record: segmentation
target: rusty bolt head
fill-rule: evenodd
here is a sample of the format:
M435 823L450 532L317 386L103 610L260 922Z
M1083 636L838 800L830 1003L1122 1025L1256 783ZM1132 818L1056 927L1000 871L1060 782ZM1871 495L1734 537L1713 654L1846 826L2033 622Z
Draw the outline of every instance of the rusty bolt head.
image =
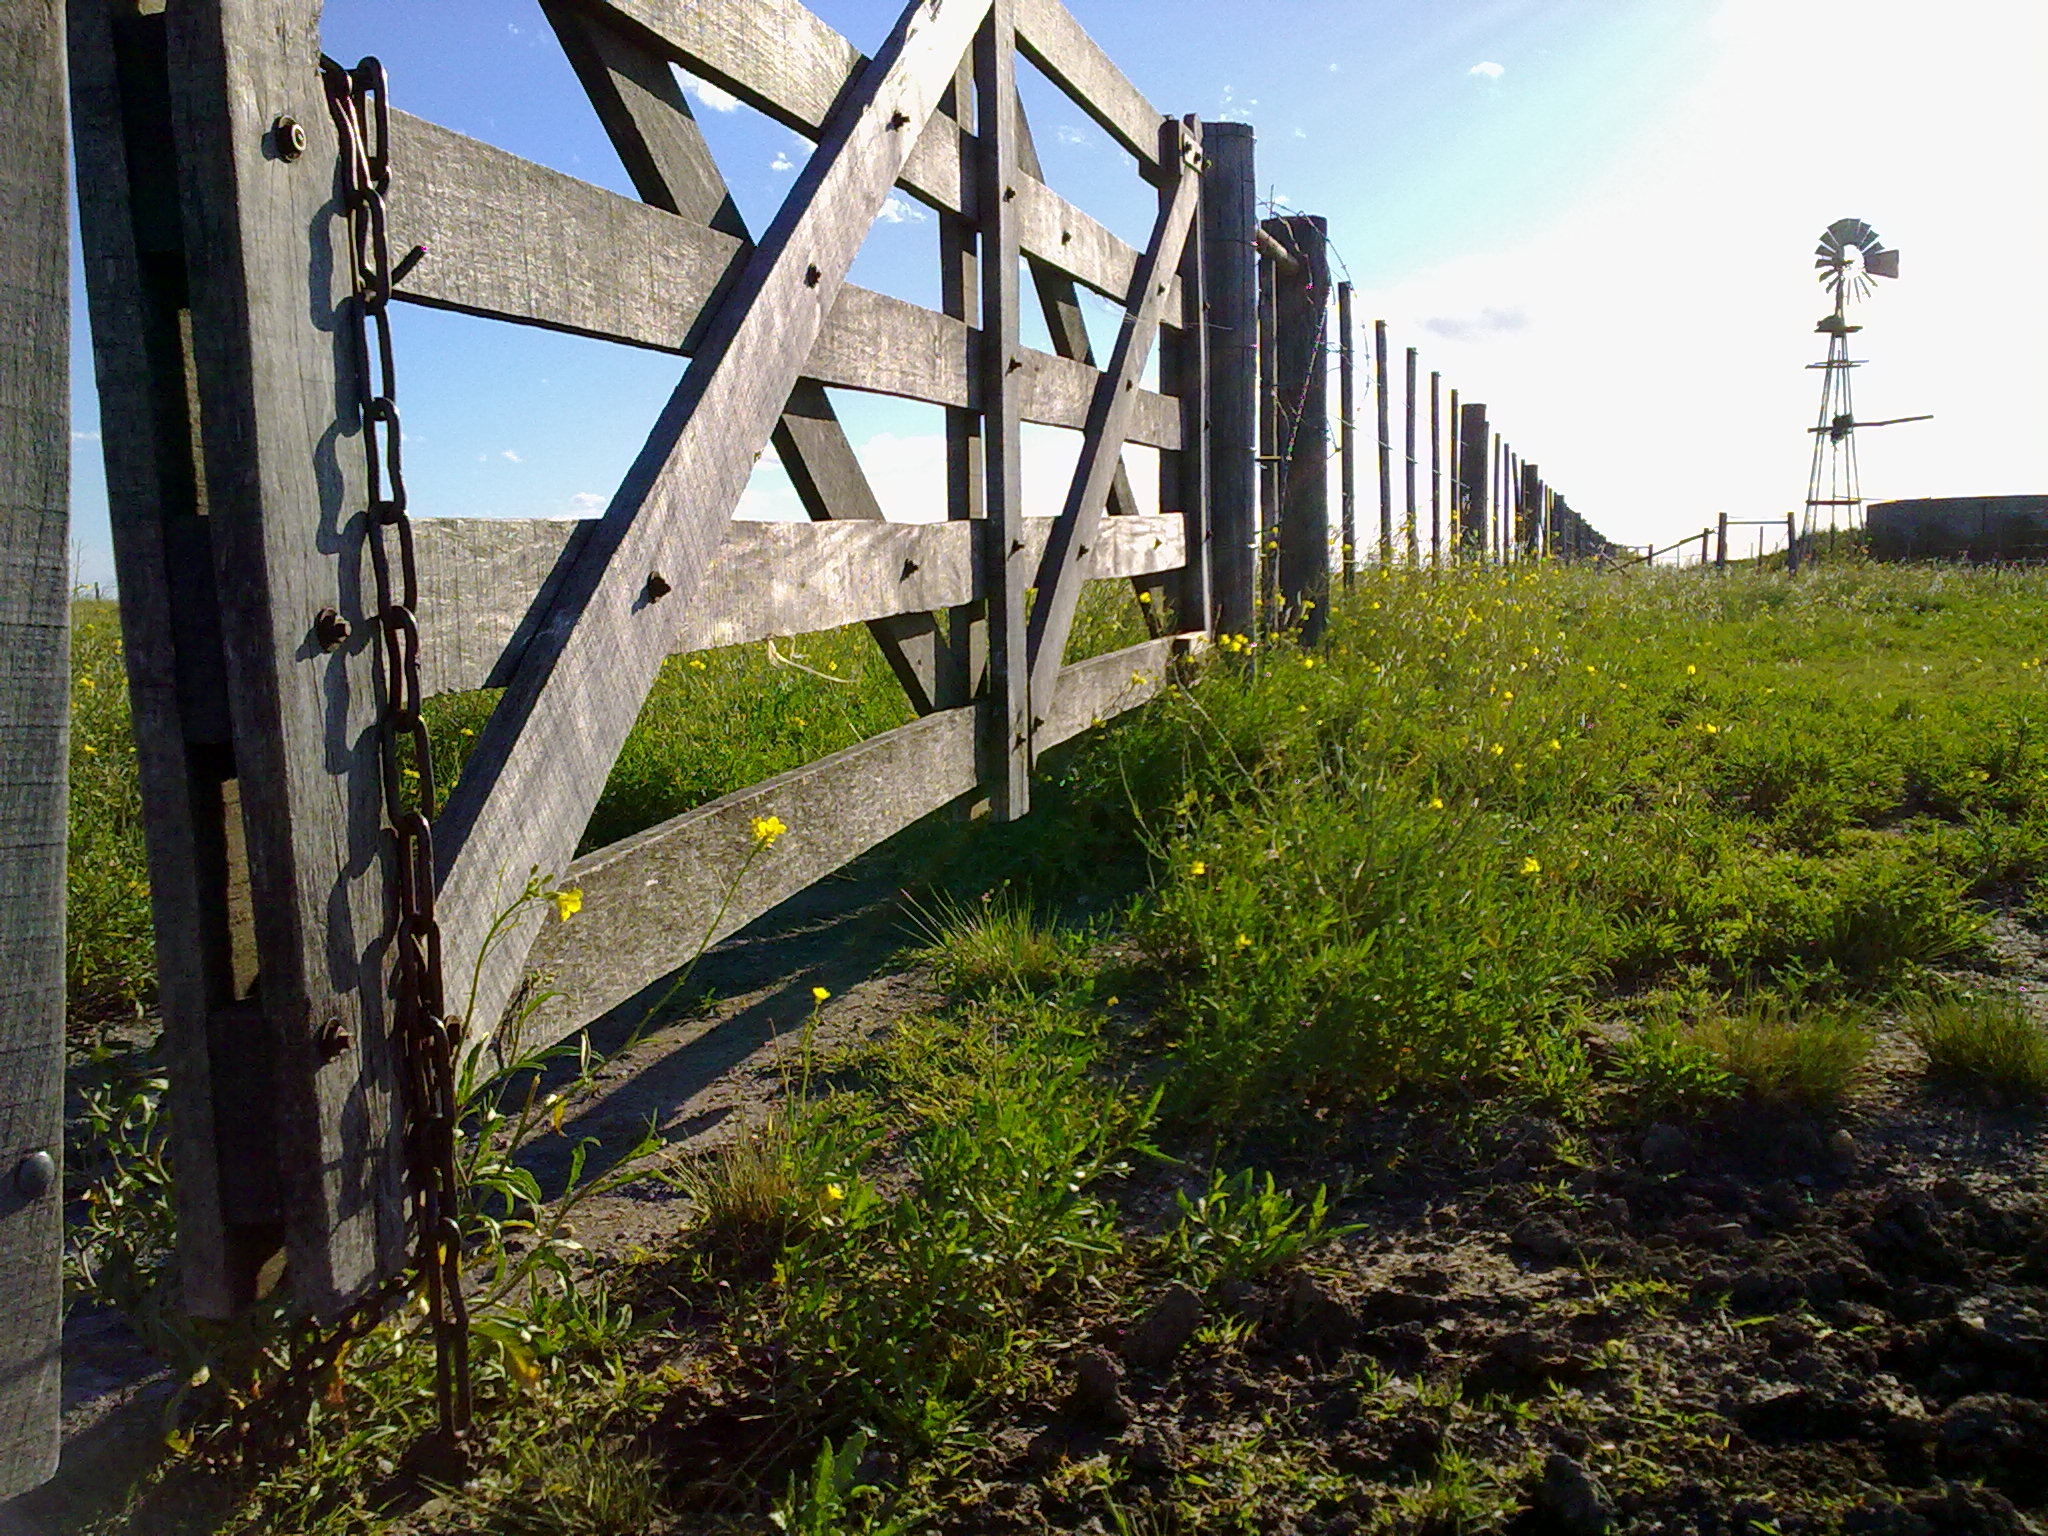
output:
M304 127L291 116L279 116L272 125L272 138L275 151L280 158L288 162L297 160L304 152L308 144Z
M333 1062L353 1047L352 1035L339 1017L330 1017L322 1025L317 1038L317 1045L324 1062Z
M352 634L352 624L335 609L331 607L320 610L316 615L313 627L314 638L323 652L332 653L345 644Z
M58 1166L49 1151L38 1149L23 1155L14 1172L14 1183L16 1191L23 1199L31 1201L40 1199L55 1186Z
M650 603L660 600L673 590L670 583L657 571L649 573L645 586L645 594Z
M821 269L817 265L813 264L807 266L804 280L807 287L815 287L820 284L822 277Z

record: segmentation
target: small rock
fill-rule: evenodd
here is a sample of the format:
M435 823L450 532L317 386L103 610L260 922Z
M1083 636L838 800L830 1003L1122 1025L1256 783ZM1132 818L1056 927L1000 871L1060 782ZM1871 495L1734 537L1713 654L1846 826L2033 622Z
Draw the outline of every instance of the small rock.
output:
M1666 1123L1659 1123L1652 1126L1643 1138L1641 1154L1644 1163L1651 1168L1665 1172L1679 1172L1691 1162L1693 1151L1692 1138L1683 1128Z
M1144 1474L1159 1475L1171 1472L1179 1464L1184 1453L1184 1441L1177 1427L1169 1423L1151 1423L1133 1431L1127 1431L1123 1439L1125 1458L1133 1470Z
M1994 1490L1951 1481L1936 1491L1915 1495L1906 1506L1944 1536L2039 1536L2039 1526L2018 1511L2010 1500Z
M1775 1529L1777 1513L1773 1506L1761 1499L1743 1499L1730 1506L1729 1515L1730 1525L1736 1532L1770 1530Z
M1937 1433L1939 1458L1945 1467L1968 1476L1984 1478L2005 1487L2032 1489L2040 1484L2048 1456L2048 1408L2037 1401L2004 1394L1986 1393L1959 1398L1940 1416Z
M1614 1507L1607 1495L1583 1464L1561 1451L1552 1451L1546 1459L1541 1480L1535 1494L1535 1505L1555 1519L1560 1526L1578 1536L1601 1536L1610 1526Z
M1878 1498L1869 1498L1844 1512L1841 1521L1843 1536L1931 1536L1933 1528L1927 1519L1890 1500Z
M1290 1339L1299 1348L1310 1355L1333 1355L1351 1347L1358 1339L1359 1323L1350 1310L1310 1274L1303 1272L1296 1275L1287 1297Z
M1099 1421L1120 1427L1131 1422L1132 1410L1122 1394L1123 1367L1106 1349L1091 1347L1077 1352L1070 1362L1076 1381L1067 1403L1067 1412L1078 1418Z
M1513 1246L1535 1257L1553 1261L1565 1259L1573 1254L1576 1246L1571 1235L1556 1217L1537 1215L1524 1219L1510 1232L1510 1241Z
M1494 1339L1488 1349L1492 1357L1510 1370L1527 1377L1545 1378L1568 1375L1583 1371L1590 1361L1566 1340L1552 1336L1545 1336L1528 1329L1516 1329Z
M1268 1308L1265 1293L1256 1283L1245 1279L1230 1279L1219 1282L1216 1288L1217 1302L1222 1309L1244 1322L1255 1325L1264 1320Z
M1829 1159L1838 1172L1846 1173L1854 1169L1859 1148L1855 1136L1845 1128L1838 1128L1828 1137L1826 1145Z
M1393 1467L1414 1472L1426 1472L1434 1469L1441 1458L1446 1438L1445 1428L1440 1422L1424 1414L1405 1416L1393 1426L1388 1437L1388 1460Z
M1175 1282L1154 1304L1123 1340L1121 1350L1124 1361L1135 1369L1152 1371L1166 1368L1193 1335L1201 1318L1203 1307L1201 1295L1186 1284Z

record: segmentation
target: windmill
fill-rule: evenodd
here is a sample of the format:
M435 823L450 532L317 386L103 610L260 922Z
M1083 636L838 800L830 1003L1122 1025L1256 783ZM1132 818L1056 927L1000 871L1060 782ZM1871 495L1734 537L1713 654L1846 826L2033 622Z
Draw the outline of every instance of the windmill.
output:
M1848 337L1862 328L1846 321L1848 302L1870 298L1878 278L1896 279L1899 269L1899 251L1884 246L1874 229L1861 219L1842 218L1827 226L1815 250L1817 276L1832 295L1833 310L1817 324L1816 331L1829 337L1827 360L1807 366L1825 371L1817 426L1810 429L1815 439L1807 492L1803 535L1816 533L1821 508L1827 509L1827 524L1832 533L1839 520L1853 527L1860 521L1861 496L1854 435L1855 429L1931 418L1924 415L1861 423L1854 418L1850 371L1861 363L1848 357Z

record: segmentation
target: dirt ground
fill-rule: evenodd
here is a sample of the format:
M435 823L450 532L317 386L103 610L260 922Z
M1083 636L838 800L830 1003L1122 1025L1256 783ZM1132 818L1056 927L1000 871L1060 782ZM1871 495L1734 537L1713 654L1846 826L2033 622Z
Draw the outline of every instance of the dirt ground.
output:
M1595 1533L1847 1532L1849 1536L1995 1536L2039 1529L2048 1504L2048 1129L2035 1109L2000 1108L1926 1082L1910 1042L1884 1035L1869 1082L1830 1120L1737 1112L1703 1124L1621 1124L1585 1133L1530 1115L1491 1121L1390 1108L1330 1126L1322 1146L1248 1158L1296 1186L1324 1182L1341 1195L1333 1219L1359 1226L1308 1265L1204 1298L1172 1289L1063 1320L1072 1342L1057 1382L1038 1398L989 1405L985 1447L960 1470L945 1530L974 1532L1116 1531L1108 1499L1145 1529L1343 1533L1373 1528ZM766 1111L783 1087L778 1064L825 986L817 1045L857 1039L931 999L927 984L892 961L907 936L902 912L871 884L829 883L710 955L695 982L722 1000L631 1044L568 1128L625 1141L652 1117L682 1156L715 1145ZM85 1314L67 1329L67 1463L56 1485L0 1509L3 1536L70 1529L146 1454L167 1383L110 1318ZM760 1406L742 1377L678 1401L655 1435L680 1505L710 1508ZM645 1185L586 1210L578 1236L602 1255L658 1245L679 1223L673 1195ZM1118 1193L1135 1227L1162 1228L1192 1171L1153 1168ZM2036 995L2048 995L2042 940L2002 923L1996 967ZM599 1044L618 1045L633 1023L622 1015ZM884 1458L863 1473L885 1483L896 1473Z

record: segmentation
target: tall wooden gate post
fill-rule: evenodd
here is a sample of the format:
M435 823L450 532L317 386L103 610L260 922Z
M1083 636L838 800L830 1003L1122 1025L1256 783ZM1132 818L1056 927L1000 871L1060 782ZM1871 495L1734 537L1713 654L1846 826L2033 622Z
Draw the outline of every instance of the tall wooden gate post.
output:
M1255 632L1259 561L1258 364L1258 276L1254 130L1246 123L1206 121L1201 125L1208 168L1204 177L1201 227L1209 340L1208 420L1212 566L1217 626L1221 632L1249 636Z
M0 436L0 831L0 972L8 981L0 1007L0 1501L48 1479L58 1461L63 1036L69 667L68 506L68 238L60 4L55 0L29 0L0 8L0 144Z
M1391 473L1391 446L1389 420L1388 341L1387 323L1376 319L1374 326L1376 422L1377 430L1379 515L1379 563L1387 566L1393 559L1393 527Z
M282 1256L296 1297L329 1308L398 1266L405 1242L383 956L390 886L378 793L373 613L362 553L364 492L359 422L336 405L355 398L354 364L341 320L350 269L336 195L337 142L321 88L316 0L227 0L147 14L104 0L69 5L81 212L128 666L150 850L175 1145L184 1305L200 1315L224 1316L254 1295L260 1271ZM323 609L349 621L353 637L328 647L316 633Z
M1355 380L1352 284L1344 281L1337 286L1340 369L1339 449L1341 501L1339 536L1343 585L1349 590L1355 583L1355 546L1356 532L1355 483L1356 475Z
M1278 558L1282 622L1299 626L1304 643L1316 643L1324 628L1329 597L1328 398L1325 358L1329 301L1326 221L1320 217L1297 215L1266 220L1265 230L1293 253L1298 269L1281 277L1277 287L1275 388L1278 396L1283 485Z

